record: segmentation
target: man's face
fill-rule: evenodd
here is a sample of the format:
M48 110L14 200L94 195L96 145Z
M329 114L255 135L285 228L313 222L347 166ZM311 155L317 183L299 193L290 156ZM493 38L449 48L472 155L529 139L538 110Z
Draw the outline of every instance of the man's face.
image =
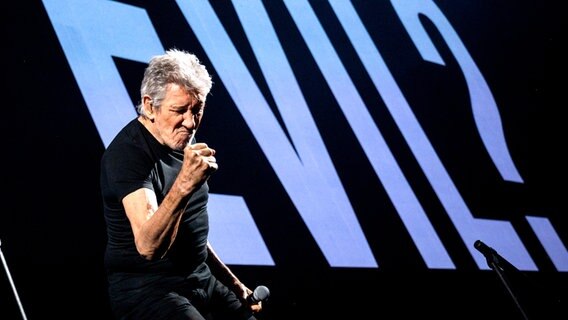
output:
M190 139L199 126L203 115L204 107L204 103L196 98L182 87L176 84L171 84L168 88L165 96L159 109L153 108L155 113L153 124L154 134L161 143L175 150L182 150L188 144Z

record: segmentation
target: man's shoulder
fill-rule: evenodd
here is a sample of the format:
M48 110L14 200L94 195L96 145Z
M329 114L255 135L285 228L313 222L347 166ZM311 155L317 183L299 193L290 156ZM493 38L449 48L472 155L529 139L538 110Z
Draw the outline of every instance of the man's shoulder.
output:
M145 144L144 134L142 129L143 127L138 120L134 119L125 125L116 135L103 153L103 159L113 159L126 157L129 158L133 157L136 158L146 153L147 147Z
M108 146L106 150L113 149L119 149L125 146L130 145L134 145L141 140L143 134L142 125L137 119L133 119L124 126L115 136Z

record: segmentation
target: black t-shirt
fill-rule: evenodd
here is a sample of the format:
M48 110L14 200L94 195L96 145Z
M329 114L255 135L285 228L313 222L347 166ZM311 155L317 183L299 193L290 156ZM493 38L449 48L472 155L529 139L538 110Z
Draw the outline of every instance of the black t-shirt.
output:
M207 208L208 186L206 182L190 196L188 205L181 221L176 239L167 255L161 259L149 261L141 257L136 249L131 227L122 204L122 199L128 194L141 188L149 188L156 193L158 204L162 201L175 180L180 169L183 159L183 153L169 148L159 143L138 120L134 119L121 130L107 148L102 156L100 182L104 208L104 214L107 230L107 243L105 255L105 265L109 281L111 295L123 295L130 292L139 292L144 288L166 286L176 285L191 276L200 282L211 274L205 263L207 256L207 238L209 229Z

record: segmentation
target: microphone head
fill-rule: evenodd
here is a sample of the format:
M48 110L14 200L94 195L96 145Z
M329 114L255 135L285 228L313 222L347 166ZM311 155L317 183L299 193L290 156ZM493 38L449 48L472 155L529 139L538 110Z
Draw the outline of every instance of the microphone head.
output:
M263 301L267 299L269 297L270 293L269 289L265 286L261 285L261 286L256 287L252 295L254 300L257 301Z
M479 251L485 255L487 254L496 253L495 250L484 243L480 240L476 240L474 243L474 247Z

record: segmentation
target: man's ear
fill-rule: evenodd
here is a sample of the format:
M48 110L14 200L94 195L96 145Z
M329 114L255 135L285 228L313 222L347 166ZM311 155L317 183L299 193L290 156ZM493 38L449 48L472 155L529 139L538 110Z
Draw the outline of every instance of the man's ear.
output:
M144 95L142 100L144 111L144 113L148 119L153 120L155 115L154 109L153 106L153 101L151 97L146 95Z

